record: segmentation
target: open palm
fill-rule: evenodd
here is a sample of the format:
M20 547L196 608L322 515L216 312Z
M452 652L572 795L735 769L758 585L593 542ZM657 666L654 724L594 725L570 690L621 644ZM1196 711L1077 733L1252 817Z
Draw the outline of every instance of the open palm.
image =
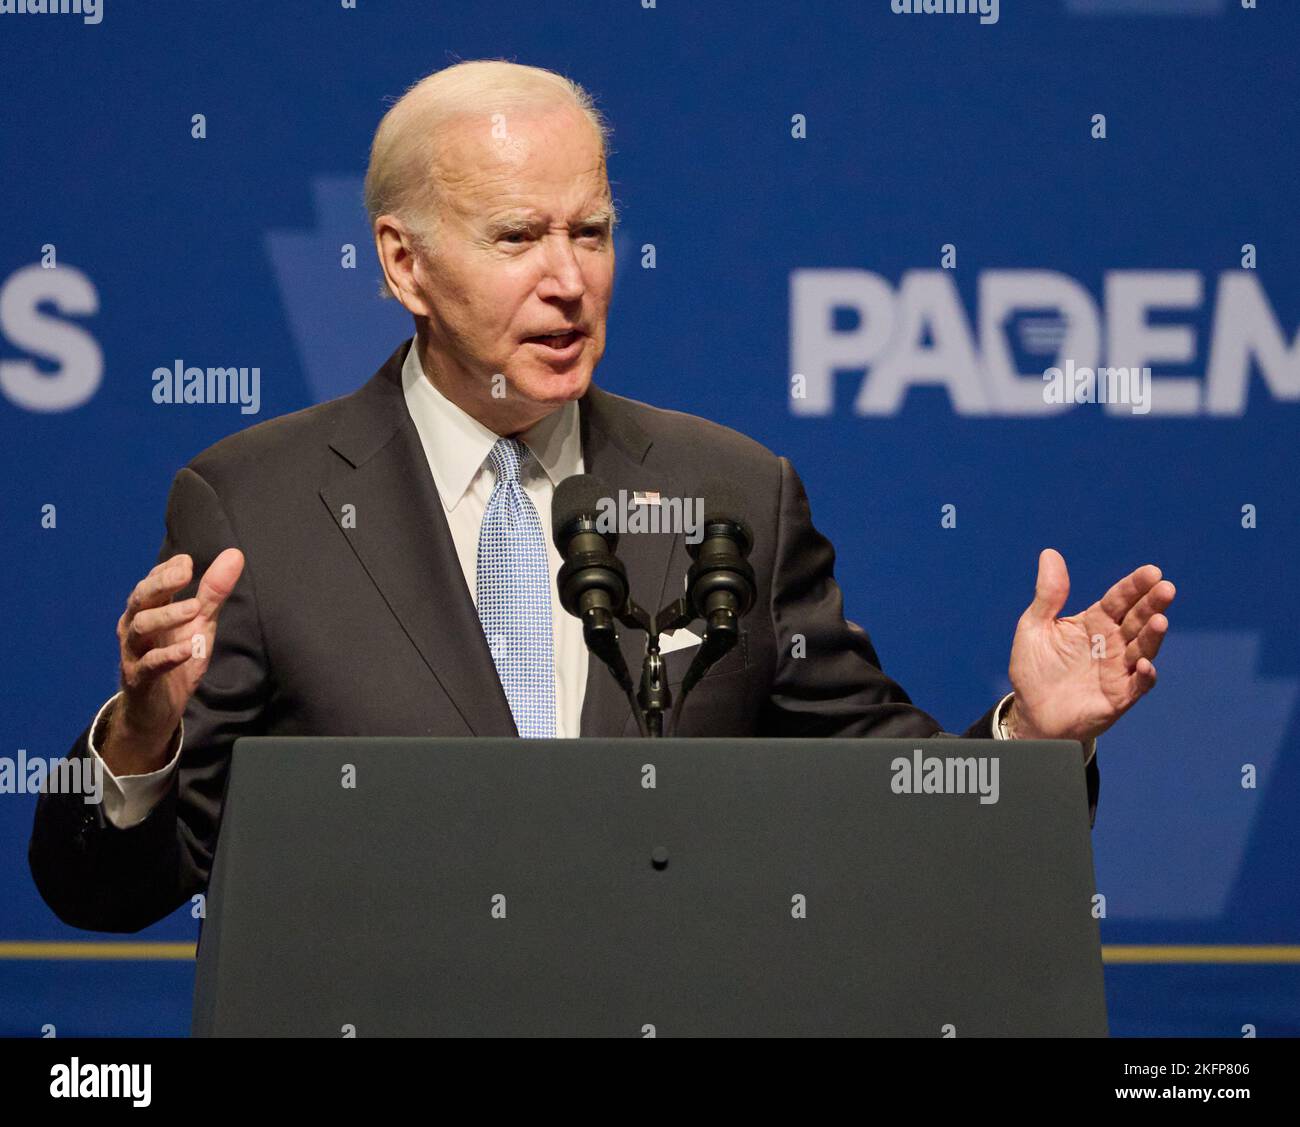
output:
M1155 565L1143 565L1113 585L1102 598L1078 614L1058 619L1069 594L1069 575L1062 555L1050 547L1041 552L1034 600L1019 620L1012 647L1009 674L1015 694L1011 724L1016 737L1073 739L1084 743L1107 729L1157 682L1153 660L1169 628L1164 612L1175 596L1175 588Z

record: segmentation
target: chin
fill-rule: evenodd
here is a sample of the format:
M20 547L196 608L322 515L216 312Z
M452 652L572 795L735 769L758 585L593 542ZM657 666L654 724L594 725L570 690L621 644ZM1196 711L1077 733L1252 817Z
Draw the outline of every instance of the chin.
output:
M517 383L517 390L534 402L557 406L581 397L590 385L592 373L585 365L579 365L572 371L558 371L550 370L529 372Z

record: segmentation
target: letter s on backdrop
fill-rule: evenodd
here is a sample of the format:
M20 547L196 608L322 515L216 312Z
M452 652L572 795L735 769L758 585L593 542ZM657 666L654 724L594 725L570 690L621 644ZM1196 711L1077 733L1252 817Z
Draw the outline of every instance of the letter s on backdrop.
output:
M0 288L0 334L15 346L35 355L59 362L58 370L43 373L32 360L0 360L0 391L17 406L31 411L54 412L71 410L84 404L97 390L103 378L103 353L96 339L79 325L47 315L40 307L44 303L52 304L61 314L82 315L98 313L99 301L96 289L84 273L74 267L62 266L49 270L33 264L16 271Z

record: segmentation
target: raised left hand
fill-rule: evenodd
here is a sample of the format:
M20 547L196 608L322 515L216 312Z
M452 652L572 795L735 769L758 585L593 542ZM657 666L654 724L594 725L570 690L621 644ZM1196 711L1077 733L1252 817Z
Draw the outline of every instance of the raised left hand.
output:
M1061 553L1049 548L1041 552L1034 600L1019 620L1012 647L1009 672L1015 695L1007 720L1014 738L1044 738L1086 741L1105 731L1157 682L1153 662L1170 624L1163 613L1177 593L1156 565L1143 565L1119 581L1099 600L1077 615L1058 619L1069 593L1068 571Z

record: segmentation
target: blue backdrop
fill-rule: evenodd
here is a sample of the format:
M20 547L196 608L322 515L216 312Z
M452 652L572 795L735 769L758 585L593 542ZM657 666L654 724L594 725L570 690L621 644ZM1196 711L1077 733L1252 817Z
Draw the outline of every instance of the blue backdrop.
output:
M393 302L383 303L359 192L371 135L390 99L426 73L462 58L504 57L565 72L593 92L614 126L610 172L622 219L608 349L596 379L610 390L733 425L792 459L806 481L818 525L833 539L850 616L870 630L887 671L948 728L964 728L1003 690L1014 623L1031 598L1038 550L1054 545L1070 565L1072 614L1137 564L1157 561L1179 588L1155 692L1100 741L1102 798L1094 838L1115 1034L1300 1033L1300 883L1296 878L1300 748L1296 490L1300 385L1300 221L1297 217L1300 4L1265 0L1003 0L996 23L965 14L898 14L889 0L436 3L407 0L164 4L103 0L102 18L0 11L0 137L5 203L0 231L0 447L4 452L2 757L61 755L116 684L115 623L131 586L155 561L170 478L194 454L231 431L357 388L412 328ZM104 959L103 937L64 928L37 897L25 861L33 797L1 794L0 811L0 1034L187 1032L194 963L184 958ZM1151 368L1149 410L1047 403L1042 372L1065 363ZM155 404L152 371L177 364L260 368L260 407ZM192 942L198 927L185 911L136 938Z

